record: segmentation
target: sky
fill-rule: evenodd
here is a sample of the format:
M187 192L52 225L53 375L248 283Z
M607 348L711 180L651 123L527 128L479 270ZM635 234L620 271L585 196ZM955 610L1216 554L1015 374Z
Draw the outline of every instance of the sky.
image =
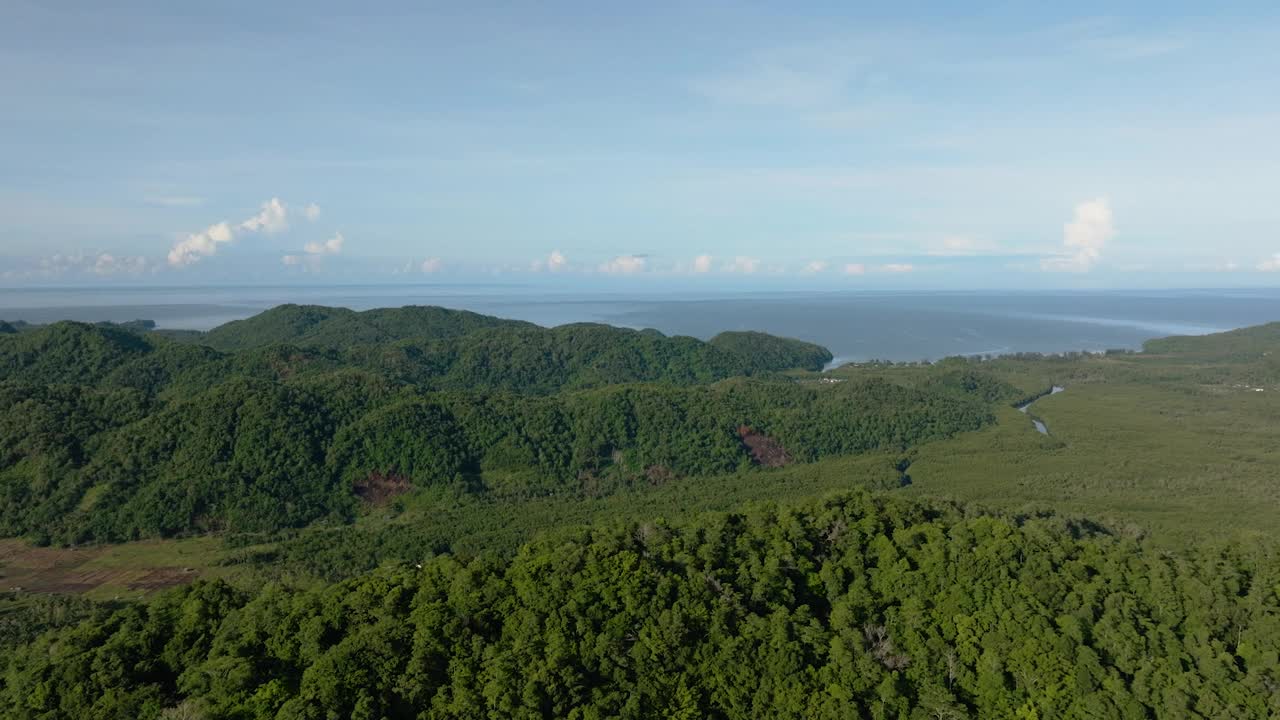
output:
M766 3L752 2L619 3L37 2L4 0L0 10L0 285L424 282L506 281L621 288L656 284L805 288L1095 288L1269 286L1280 276L1280 3Z

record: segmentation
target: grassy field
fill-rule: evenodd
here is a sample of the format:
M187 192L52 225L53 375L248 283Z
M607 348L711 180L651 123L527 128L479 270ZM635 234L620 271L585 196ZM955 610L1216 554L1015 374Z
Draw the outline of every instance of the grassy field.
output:
M1280 391L1268 367L1146 355L1125 355L1044 362L999 361L990 366L1017 386L1032 391L1059 383L1068 391L1039 399L1029 411L1048 425L1049 436L1036 433L1028 416L1004 408L996 426L921 447L914 456L911 492L943 495L1005 509L1043 508L1090 517L1123 532L1147 532L1160 544L1175 546L1203 540L1250 535L1275 535L1280 525Z
M213 535L179 540L155 540L80 548L34 547L19 539L0 540L0 589L14 594L29 593L76 592L100 600L140 598L164 588L190 581L202 575L216 574L216 563L225 553L221 540Z

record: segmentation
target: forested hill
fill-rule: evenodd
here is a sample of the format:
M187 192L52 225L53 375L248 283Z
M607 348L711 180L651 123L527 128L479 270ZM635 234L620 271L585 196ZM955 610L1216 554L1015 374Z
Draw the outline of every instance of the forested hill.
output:
M1275 354L1280 348L1280 321L1213 334L1196 336L1175 336L1151 340L1144 343L1144 352L1152 354L1165 354L1178 355L1189 360L1202 360L1208 357L1215 361L1257 361L1268 359L1271 365L1280 367L1280 355Z
M1268 718L1280 711L1280 569L1274 553L1207 549L1178 558L1048 517L990 517L951 506L856 494L790 509L706 516L682 527L650 522L599 528L531 543L511 560L437 558L377 571L333 586L299 591L273 585L250 593L216 581L171 591L149 604L107 612L9 649L0 700L10 718L580 718L783 719L866 718Z
M288 305L202 333L139 332L122 326L62 322L0 338L0 381L97 384L159 392L171 384L203 386L232 375L285 376L356 367L387 378L435 389L500 390L523 393L544 393L632 382L704 383L735 376L759 375L791 369L820 370L832 355L818 345L756 333L725 333L707 342L687 337L667 337L654 330L639 331L594 324L576 324L550 328L440 308L413 307L355 312L343 309Z
M753 332L724 332L705 343L686 337L668 337L655 330L636 331L594 323L575 323L548 329L527 322L502 319L466 311L416 306L355 311L346 308L293 305L282 305L250 318L228 323L203 334L183 333L173 337L222 350L241 350L276 345L343 350L358 346L388 344L439 349L446 340L453 351L490 351L513 354L517 362L527 362L535 351L549 351L568 366L595 376L598 384L667 379L703 381L789 369L819 370L832 359L830 352L815 344Z
M454 338L487 328L536 329L531 323L497 318L466 311L427 306L376 309L360 312L344 308L308 305L285 304L246 319L229 322L206 333L185 336L220 350L240 350L274 344L289 344L306 347L340 348L358 344L371 344L409 340L432 340Z
M138 329L64 322L0 337L0 536L25 535L39 542L73 543L111 541L212 531L270 531L323 519L350 520L367 499L433 486L502 498L585 493L883 449L896 450L980 427L992 420L992 403L1017 391L978 372L916 388L873 378L833 385L798 382L773 371L820 367L831 355L815 345L753 333L723 334L709 342L598 325L570 325L551 329L433 308L362 312L288 306L208 335L250 347L270 328L311 347L278 344L227 351ZM339 342L346 331L376 340Z

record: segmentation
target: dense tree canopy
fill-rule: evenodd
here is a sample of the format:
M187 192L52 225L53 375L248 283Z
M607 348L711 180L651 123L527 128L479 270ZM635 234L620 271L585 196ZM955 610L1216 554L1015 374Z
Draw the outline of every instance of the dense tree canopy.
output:
M821 386L739 379L709 386L625 385L547 396L422 391L359 372L341 371L287 382L235 376L193 396L161 402L133 389L96 390L73 386L0 385L0 423L11 430L0 442L0 486L6 501L0 516L0 531L62 542L115 540L213 530L258 531L301 525L325 516L348 517L355 509L356 492L374 476L402 478L411 487L451 486L502 495L594 492L601 487L727 472L762 461L744 441L744 427L780 446L790 459L804 461L877 449L893 449L979 427L990 419L989 406L961 394L933 393L877 381Z
M356 312L342 309L288 305L202 333L149 332L140 322L123 326L61 322L8 336L0 344L0 380L34 383L126 384L153 392L168 390L187 393L236 375L287 377L353 367L428 388L539 394L633 382L706 383L734 376L761 375L796 368L819 369L832 358L828 351L813 344L754 333L727 333L706 342L687 337L667 337L653 330L638 331L593 324L577 324L548 328L442 308L414 307Z
M588 530L531 543L511 560L438 558L378 571L329 587L300 591L277 585L249 593L216 581L171 591L151 604L106 612L9 649L0 700L14 718L179 716L219 718L862 718L1063 717L1262 718L1280 711L1280 567L1273 553L1211 547L1180 559L1049 517L970 516L963 508L857 494L799 507L707 516L682 527L646 522Z
M537 329L533 324L436 307L385 308L359 312L341 308L287 304L269 310L247 319L230 322L203 334L184 334L180 336L227 352L277 344L288 344L307 347L334 348L416 339L423 340L456 338L484 328Z
M874 363L816 376L831 354L811 344L754 333L724 333L707 342L587 323L548 328L435 308L368 311L287 305L207 333L155 331L149 322L0 327L0 535L72 548L25 548L36 554L88 555L122 539L186 537L116 546L139 553L207 542L222 548L203 560L216 576L142 600L105 602L15 590L0 594L0 718L81 718L776 718L1255 718L1280 716L1280 562L1274 537L1260 532L1237 544L1215 540L1175 553L1133 533L1036 509L1004 514L906 495L939 474L936 447L965 452L946 468L1005 468L995 482L1006 491L1024 481L1025 457L1051 469L1103 450L1090 466L1130 486L1134 470L1186 462L1198 445L1156 466L1151 452L1170 454L1169 439L1146 445L1145 424L1119 423L1124 442L1038 436L1010 406L1038 397L1061 380L1074 386L1067 397L1115 398L1125 376L1178 393L1181 402L1152 409L1157 416L1189 417L1192 408L1244 408L1234 434L1274 418L1252 383L1279 379L1274 326L1228 334L1216 352L1208 341L1171 338L1132 358L1021 357L989 362L962 358L902 367ZM1026 491L1065 497L1094 481L1050 470L1049 480ZM1232 391L1255 405L1213 405L1189 388L1227 399ZM1002 466L980 461L1010 451L1018 462Z
M437 485L507 496L591 493L640 482L654 482L907 445L979 427L990 420L992 393L1012 391L989 377L968 385L943 379L934 387L908 387L877 380L831 385L803 384L773 373L790 368L821 368L830 353L810 344L753 333L726 333L708 341L587 324L546 328L435 307L359 312L329 308L286 306L176 341L138 322L126 327L63 322L0 339L0 424L9 431L0 442L0 533L62 543L109 541L207 531L264 531L353 516L360 498ZM267 343L269 336L299 344Z

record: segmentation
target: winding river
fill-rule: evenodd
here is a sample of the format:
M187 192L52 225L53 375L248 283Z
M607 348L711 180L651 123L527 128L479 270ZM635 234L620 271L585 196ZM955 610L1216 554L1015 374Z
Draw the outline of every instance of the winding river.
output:
M1041 420L1031 417L1033 423L1037 431L1043 434L1047 435L1048 431L1047 427ZM1028 408L1040 398L1037 398L1017 407L1020 412L1028 415ZM1065 391L1064 387L1053 385L1048 395L1052 395Z

